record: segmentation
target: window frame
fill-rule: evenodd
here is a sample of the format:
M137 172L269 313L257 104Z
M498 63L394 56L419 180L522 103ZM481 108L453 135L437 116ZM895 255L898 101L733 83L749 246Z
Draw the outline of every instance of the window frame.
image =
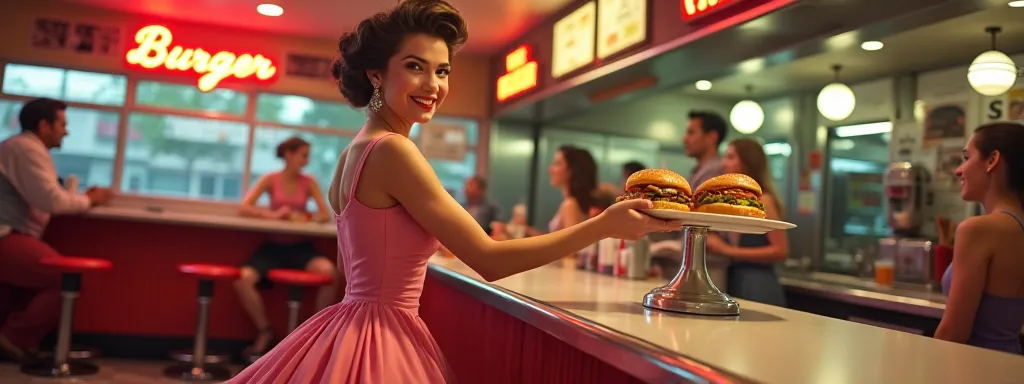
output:
M324 127L312 125L295 125L257 119L257 105L260 94L305 96L314 102L339 103L349 106L344 100L329 100L301 94L241 84L227 84L217 87L243 93L247 96L245 112L240 115L223 112L190 110L170 107L136 104L137 93L140 82L156 82L194 86L194 82L178 77L166 75L143 75L128 71L97 70L91 68L0 58L0 81L5 78L8 64L26 65L121 76L126 78L125 102L119 106L65 101L69 107L117 113L118 117L117 131L111 188L119 193L147 202L159 203L164 206L193 205L197 203L227 207L239 205L240 201L205 198L200 195L193 197L178 197L138 192L122 191L122 185L125 181L125 158L130 117L134 113L142 113L244 123L248 129L243 171L241 175L241 191L243 195L251 186L253 152L255 147L256 129L279 129L353 138L360 131L351 127ZM434 118L470 121L477 125L477 142L467 146L467 150L475 153L477 174L486 169L488 134L488 122L475 118L457 115L438 115ZM38 97L4 93L0 88L0 99L24 103Z

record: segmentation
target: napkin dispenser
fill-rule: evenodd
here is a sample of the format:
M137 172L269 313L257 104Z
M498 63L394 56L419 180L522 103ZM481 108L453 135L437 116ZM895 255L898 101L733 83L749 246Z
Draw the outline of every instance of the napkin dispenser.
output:
M922 239L904 238L906 239L899 239L896 247L894 280L899 282L917 284L929 284L935 282L935 276L933 276L934 246L932 241L926 239Z

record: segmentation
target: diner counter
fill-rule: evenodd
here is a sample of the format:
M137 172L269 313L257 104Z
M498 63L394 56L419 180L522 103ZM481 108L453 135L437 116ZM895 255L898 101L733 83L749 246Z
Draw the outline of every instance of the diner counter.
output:
M892 286L877 284L872 280L850 276L829 273L780 271L780 283L788 289L840 302L936 319L940 319L945 309L946 297L940 293L896 285Z
M157 207L148 208L138 207L97 207L88 211L85 215L89 217L155 223L172 224L181 224L193 226L211 228L234 229L263 232L321 237L335 237L337 233L336 225L331 221L326 223L278 221L244 217L234 214L213 214L167 210Z
M1024 376L1024 361L1021 357L856 323L740 300L742 311L739 317L716 317L685 315L646 309L640 303L643 295L661 283L653 280L632 281L555 266L546 266L488 284L458 259L435 257L430 260L429 275L558 338L642 380L650 382L668 382L849 383L958 383L973 382L1002 383L1019 382Z

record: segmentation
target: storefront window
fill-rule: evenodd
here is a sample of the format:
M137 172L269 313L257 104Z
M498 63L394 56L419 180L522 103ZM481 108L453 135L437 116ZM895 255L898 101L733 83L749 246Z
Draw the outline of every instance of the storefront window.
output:
M81 185L107 187L113 185L113 173L116 150L116 138L119 115L114 112L72 107L66 110L68 136L64 137L61 147L53 150L51 154L59 177L64 178L73 175L79 178ZM0 127L0 141L22 132L18 118L23 103L9 100L0 100L0 118L3 123Z
M245 154L248 143L248 127L246 123L143 113L133 113L129 119L128 126L129 134L138 133L134 138L130 136L125 145L125 175L134 179L122 184L122 191L176 197L196 198L200 197L218 200L240 200L240 184L245 168ZM204 177L221 186L221 193L204 196L202 185Z
M2 91L6 94L35 97L48 97L70 102L86 103L110 106L119 106L124 105L126 95L127 83L126 76L98 73L8 63L5 67Z
M291 95L284 95L263 93L258 95L256 116L258 121L289 125L338 128L346 130L357 131L363 126L366 120L366 116L364 112L350 107L346 104L314 100L306 97Z
M283 166L282 160L276 157L276 148L282 142L294 136L300 137L310 143L310 157L305 172L316 180L324 195L333 177L339 156L348 144L352 141L352 137L326 133L300 130L265 127L257 127L255 132L251 162L250 161L251 177L250 184L255 185L259 178L266 174L280 171ZM265 194L260 200L261 204L269 204L268 198ZM312 211L316 209L315 203L310 200L308 208Z
M202 92L193 85L187 85L146 81L140 81L137 86L136 103L142 105L198 111L226 113L240 116L245 114L248 97L246 93L228 89L215 89L209 92Z
M296 135L311 143L311 158L306 170L326 190L333 176L338 157L366 121L365 111L353 108L344 103L316 100L303 96L246 92L224 88L202 93L193 85L141 80L133 82L135 93L132 100L126 100L128 79L124 76L18 64L5 64L0 99L0 141L20 132L18 117L24 97L48 97L72 102L67 111L69 136L64 139L62 148L52 152L58 173L63 177L74 173L85 185L112 186L126 193L207 200L239 201L249 186L265 174L281 169L282 163L275 155L277 144ZM463 181L475 174L479 128L475 120L440 117L434 120L466 128L467 154L458 160L428 159L446 188L461 201ZM118 134L125 132L123 164L115 164L119 143ZM113 175L116 167L123 169L120 183L115 185ZM128 116L127 122L120 121L125 109ZM417 125L411 133L414 141L418 132Z

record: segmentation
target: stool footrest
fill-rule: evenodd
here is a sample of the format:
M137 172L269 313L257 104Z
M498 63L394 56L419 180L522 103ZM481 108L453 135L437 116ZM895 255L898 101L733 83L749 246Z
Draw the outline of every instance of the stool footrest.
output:
M206 351L204 361L205 364L224 364L230 362L231 358L231 354L218 351ZM170 354L171 359L183 363L191 363L193 360L193 349L183 350L173 350Z
M99 369L96 365L81 361L69 361L64 364L59 365L55 365L52 360L47 361L46 360L38 362L22 365L20 369L22 373L34 376L57 378L64 377L91 375L98 373Z

